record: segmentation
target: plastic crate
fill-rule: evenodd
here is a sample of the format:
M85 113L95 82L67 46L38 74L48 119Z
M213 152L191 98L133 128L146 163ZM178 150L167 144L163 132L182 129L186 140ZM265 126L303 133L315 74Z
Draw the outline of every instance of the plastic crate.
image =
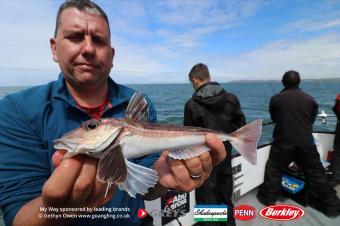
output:
M304 188L305 182L296 178L287 175L283 175L282 177L282 181L281 185L284 190L292 194L295 194L300 191Z

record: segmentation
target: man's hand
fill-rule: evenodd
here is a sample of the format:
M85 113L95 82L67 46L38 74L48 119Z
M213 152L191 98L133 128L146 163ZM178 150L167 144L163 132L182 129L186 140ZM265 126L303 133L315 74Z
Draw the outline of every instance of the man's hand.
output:
M192 158L187 160L176 160L168 157L168 151L164 151L153 167L159 173L160 179L159 184L164 188L177 190L187 192L191 191L196 188L202 185L205 180L209 177L213 166L223 161L226 156L226 151L224 146L222 142L212 134L208 134L206 137L206 145L211 148L211 151L202 154L197 157Z
M112 199L116 187L112 186L109 190L106 197L105 196L107 185L96 181L96 173L98 160L84 155L78 155L71 158L63 160L65 152L61 151L57 151L52 157L52 162L56 168L50 177L43 186L42 195L26 203L17 213L13 222L13 226L29 225L42 226L55 226L69 225L71 219L59 219L39 217L41 213L40 210L41 206L47 207L51 206L56 207L67 207L102 206L108 201Z
M98 160L84 155L78 155L71 158L63 160L64 152L62 151L58 151L52 156L52 161L56 168L53 173L43 186L42 198L44 206L67 207L100 206L104 205L108 201L112 199L116 187L114 185L110 188L106 197L104 197L106 192L107 184L100 183L96 179L97 166Z

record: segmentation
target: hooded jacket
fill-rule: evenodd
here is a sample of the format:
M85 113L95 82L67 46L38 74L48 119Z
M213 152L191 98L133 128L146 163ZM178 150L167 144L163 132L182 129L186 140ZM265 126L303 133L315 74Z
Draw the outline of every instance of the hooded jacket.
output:
M200 87L193 95L191 99L185 104L184 115L184 125L189 126L194 126L217 130L225 132L230 133L245 125L245 117L241 109L240 104L238 98L234 94L226 92L221 85L216 82L208 82Z
M234 94L226 92L221 85L215 82L209 82L199 87L199 88L193 95L191 99L185 104L184 125L189 126L194 126L212 129L229 133L231 133L245 124L245 117L240 107L238 99ZM235 225L235 220L233 216L233 204L231 199L233 190L233 185L231 161L231 154L230 156L231 146L229 142L223 142L228 153L226 158L219 164L213 168L210 177L206 180L202 186L196 189L196 202L200 204L226 204L228 207L228 220L227 225Z

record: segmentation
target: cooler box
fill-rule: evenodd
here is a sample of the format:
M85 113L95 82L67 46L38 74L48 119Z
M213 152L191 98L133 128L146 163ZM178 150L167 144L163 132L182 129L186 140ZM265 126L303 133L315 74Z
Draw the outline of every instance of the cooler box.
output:
M287 175L283 175L282 178L282 184L281 184L283 189L288 192L292 194L295 194L300 191L304 188L305 182L301 180L295 178Z

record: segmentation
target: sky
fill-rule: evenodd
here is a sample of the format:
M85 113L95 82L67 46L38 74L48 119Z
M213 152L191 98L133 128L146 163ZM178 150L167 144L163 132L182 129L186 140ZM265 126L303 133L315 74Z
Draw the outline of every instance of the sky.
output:
M294 69L300 72L302 79L325 78L340 78L340 0L192 0L170 0L166 1L148 0L143 1L125 0L93 0L108 14L111 32L111 43L116 52L110 76L116 81L123 84L158 83L188 83L188 74L193 65L200 62L208 65L212 79L219 82L225 82L237 80L279 80L285 71ZM52 59L48 40L54 35L56 12L63 1L59 0L0 0L0 86L29 85L42 84L55 79L60 71L59 66Z

